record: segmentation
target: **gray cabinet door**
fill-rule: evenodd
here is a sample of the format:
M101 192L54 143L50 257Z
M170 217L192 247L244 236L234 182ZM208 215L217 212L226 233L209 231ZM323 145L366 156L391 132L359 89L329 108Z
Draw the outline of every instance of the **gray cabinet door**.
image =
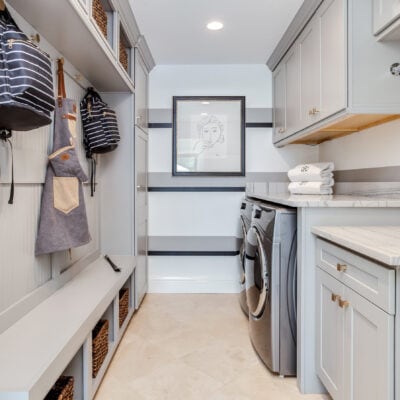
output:
M313 124L319 120L320 104L320 53L320 27L318 19L314 19L306 27L299 39L300 51L300 74L301 86L301 116L300 129Z
M139 53L137 49L135 51L135 125L141 128L144 132L148 133L148 75L147 70Z
M286 137L296 132L297 129L300 124L300 73L300 50L298 44L295 43L285 58L284 65L285 63L286 81L286 134L283 136Z
M374 34L378 34L391 24L393 22L400 17L400 0L374 0L373 5L373 26Z
M335 400L344 400L343 386L344 344L344 315L343 311L338 305L339 298L342 298L344 293L344 285L330 275L316 267L316 303L317 339L316 364L317 374L328 391Z
M345 359L344 372L345 378L345 400L394 400L394 317L388 314L346 286L343 298L349 303L345 311L345 345L344 349Z
M136 180L135 203L135 218L136 256L135 289L135 303L137 309L147 291L148 285L148 258L147 254L148 250L148 178L148 140L147 135L139 128L135 128L135 168Z
M346 51L347 47L345 37L345 0L329 0L324 2L318 12L318 18L320 22L321 58L321 97L319 118L322 119L346 108L347 104L346 93L346 61Z
M274 124L273 139L274 143L278 142L279 140L283 139L286 131L286 94L285 71L285 65L281 64L274 72L273 77L273 126Z

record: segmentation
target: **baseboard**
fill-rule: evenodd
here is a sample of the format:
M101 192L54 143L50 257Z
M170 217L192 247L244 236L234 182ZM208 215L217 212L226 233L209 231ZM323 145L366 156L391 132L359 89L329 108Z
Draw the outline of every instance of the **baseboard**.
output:
M153 278L149 277L149 282L148 293L239 293L240 289L238 282L233 280L217 280L194 278L174 278L170 277L160 278Z

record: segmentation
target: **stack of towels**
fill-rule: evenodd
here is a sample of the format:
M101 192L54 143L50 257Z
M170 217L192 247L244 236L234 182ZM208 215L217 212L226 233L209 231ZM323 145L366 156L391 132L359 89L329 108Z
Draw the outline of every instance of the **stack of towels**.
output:
M288 187L290 194L304 194L329 195L333 193L332 188L334 184L333 172L334 168L334 164L330 161L325 163L315 163L299 165L289 171L288 176L291 182Z

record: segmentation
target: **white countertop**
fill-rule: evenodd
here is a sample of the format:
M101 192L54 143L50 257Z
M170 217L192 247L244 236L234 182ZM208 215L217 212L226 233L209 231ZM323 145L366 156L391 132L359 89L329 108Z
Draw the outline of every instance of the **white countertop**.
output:
M258 199L297 208L308 207L366 207L371 208L400 207L400 194L378 195L297 195L291 195L287 193L279 194L267 194L259 192L249 192L247 196Z
M338 244L355 252L359 253L389 266L400 266L400 226L359 226L355 227L351 226L314 226L311 231L318 236Z

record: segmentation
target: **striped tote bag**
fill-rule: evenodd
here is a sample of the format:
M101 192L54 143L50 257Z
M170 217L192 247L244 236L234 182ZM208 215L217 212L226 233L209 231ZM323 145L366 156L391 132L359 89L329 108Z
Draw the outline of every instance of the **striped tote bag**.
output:
M34 129L51 123L51 113L54 109L55 105L52 69L50 57L33 43L18 27L6 8L5 10L0 12L0 129L24 131Z
M81 116L84 133L84 143L87 157L91 158L93 154L106 153L116 149L120 140L116 113L104 102L102 100L99 94L92 88L88 88L88 90L80 105Z

